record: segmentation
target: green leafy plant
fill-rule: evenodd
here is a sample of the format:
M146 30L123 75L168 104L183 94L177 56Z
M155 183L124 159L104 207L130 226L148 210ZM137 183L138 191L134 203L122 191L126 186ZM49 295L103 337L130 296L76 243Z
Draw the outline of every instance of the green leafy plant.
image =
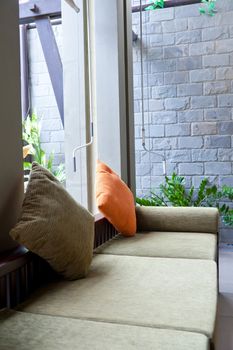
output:
M217 188L217 186L210 184L207 178L204 178L201 182L197 192L195 191L193 186L189 189L186 188L185 183L185 178L174 173L173 173L171 177L165 177L165 184L160 185L160 190L157 194L152 190L150 196L143 198L136 198L136 203L142 206L164 206L201 207L199 206L208 207L217 207L223 219L223 222L227 225L233 226L233 211L228 204L222 202L228 202L233 200L233 188L228 186L224 186L221 188Z
M164 8L164 0L154 0L153 4L148 6L148 7L145 8L145 10L153 10Z
M40 133L40 128L38 118L35 113L27 117L23 123L23 133L22 137L24 142L30 146L30 154L32 155L33 161L35 161L42 166L47 169L61 182L65 182L65 173L64 164L60 164L57 169L54 170L53 165L54 158L54 154L51 152L47 159L45 151L41 148ZM32 162L24 162L24 170L31 170Z
M203 7L201 7L199 8L199 12L202 14L206 14L210 16L215 16L213 15L217 12L216 9L216 0L202 0L201 2L203 3Z
M205 14L211 16L212 16L217 12L216 7L216 1L218 0L203 0L201 1L203 5L203 6L199 8L200 15L201 14ZM154 0L153 3L145 8L146 11L159 9L164 8L164 0Z
M203 6L199 8L200 14L204 14L205 16L205 14L211 16L215 16L213 15L217 12L216 9L216 0L201 0L201 1L203 4Z

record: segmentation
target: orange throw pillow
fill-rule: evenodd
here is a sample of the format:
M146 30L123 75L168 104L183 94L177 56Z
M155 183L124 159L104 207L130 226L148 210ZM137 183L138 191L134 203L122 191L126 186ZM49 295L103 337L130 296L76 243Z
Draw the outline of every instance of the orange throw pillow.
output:
M135 235L136 231L136 219L134 198L132 193L125 183L124 183L116 173L105 164L99 161L97 162L96 177L96 194L97 206L99 210L108 220L122 235L127 236L131 236Z

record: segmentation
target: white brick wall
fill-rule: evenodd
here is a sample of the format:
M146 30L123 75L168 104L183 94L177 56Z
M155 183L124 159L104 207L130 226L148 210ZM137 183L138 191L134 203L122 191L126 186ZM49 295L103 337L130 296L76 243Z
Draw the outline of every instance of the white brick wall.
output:
M161 157L156 156L157 152L166 158L168 176L174 170L187 177L189 186L194 185L196 189L204 175L219 185L227 184L233 186L233 148L233 117L232 113L233 107L233 54L233 4L232 0L217 1L218 13L212 17L199 15L198 4L147 12L143 14L143 50L144 67L146 135L150 134L152 140L146 139L156 153L149 156L142 148L141 130L140 49L140 41L133 44L134 63L135 107L135 130L137 191L138 195L148 194L149 190L157 188L162 181L161 172ZM134 13L133 18L133 29L140 37L139 24L139 13ZM233 242L233 231L224 229L222 239ZM132 0L132 6L140 2Z
M42 147L47 153L54 152L54 167L64 162L64 151L63 153L64 132L51 83L44 57L38 34L36 29L28 29L28 36L29 58L29 74L32 109L41 121L41 135ZM53 28L58 45L61 56L62 56L62 25L55 25Z

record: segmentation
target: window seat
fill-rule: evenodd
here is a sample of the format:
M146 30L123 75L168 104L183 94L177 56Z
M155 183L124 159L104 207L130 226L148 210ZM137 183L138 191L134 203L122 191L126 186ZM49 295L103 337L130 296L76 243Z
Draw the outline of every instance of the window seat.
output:
M34 350L47 349L58 349L62 346L69 350L76 349L100 349L123 350L127 349L190 350L208 350L212 344L217 304L217 260L216 251L217 239L211 239L218 233L218 209L196 208L154 208L149 210L153 218L161 219L157 227L158 220L151 220L151 225L143 221L147 215L146 209L138 208L137 213L140 230L139 235L148 235L147 230L151 231L146 245L138 242L138 237L120 239L120 246L117 237L100 246L101 237L105 237L102 242L108 241L115 234L109 235L107 225L103 218L95 224L101 234L97 235L93 260L88 276L84 279L73 281L67 281L56 279L39 288L32 296L12 310L4 310L0 313L2 328L0 326L0 343L7 344L7 338L12 349L15 343L17 350L27 349L29 343ZM184 235L192 233L192 239L175 252L179 255L167 257L167 252L164 251L165 257L157 248L157 242L154 236L159 232L159 242L164 238L165 245L169 241L171 245L178 244L184 239ZM210 235L212 244L209 248L207 256L203 256L202 244L206 245L201 234ZM200 252L196 240L194 251L192 249L195 232L200 246ZM191 250L191 256L181 256L185 250ZM177 239L180 232L181 240ZM167 229L171 231L167 236ZM163 214L166 220L162 220Z
M19 246L12 250L5 252L0 255L0 309L7 307L8 309L16 306L30 296L30 294L40 286L45 284L49 281L55 279L57 276L55 272L50 268L49 264L34 254L30 252L24 246ZM107 222L101 214L97 214L95 217L95 231L94 248L99 246L116 235L117 233L115 229Z

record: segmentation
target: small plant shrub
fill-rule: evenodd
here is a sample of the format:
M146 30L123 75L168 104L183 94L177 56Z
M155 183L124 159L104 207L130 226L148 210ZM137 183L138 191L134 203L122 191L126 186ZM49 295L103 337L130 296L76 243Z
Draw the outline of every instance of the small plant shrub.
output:
M230 203L233 199L233 188L228 186L224 186L218 189L216 185L210 184L207 178L203 179L197 191L195 191L193 186L188 190L185 185L185 178L174 173L173 173L171 177L165 177L165 184L161 184L158 192L151 191L150 196L142 198L136 198L136 203L142 206L170 206L193 207L216 207L219 211L224 223L229 226L233 226L233 209L230 208Z
M49 157L47 159L45 151L41 148L40 133L40 129L38 117L34 114L31 115L27 117L23 123L23 136L22 136L24 143L30 146L30 153L32 156L32 160L43 166L43 167L47 169L61 182L65 182L65 171L64 164L60 164L56 170L53 166L54 154L50 153ZM24 162L24 171L31 170L32 162Z
M148 6L145 10L155 10L160 8L164 8L164 0L156 0L152 2L154 3L153 4Z
M217 12L216 7L216 1L218 0L201 0L201 2L203 5L203 6L199 8L200 15L201 14L205 14L211 16L215 16L213 15ZM145 8L146 11L155 10L159 9L164 8L164 0L154 0L153 3Z
M206 14L210 16L215 16L213 15L217 12L216 7L216 0L202 0L203 6L199 8L200 15L201 14Z

